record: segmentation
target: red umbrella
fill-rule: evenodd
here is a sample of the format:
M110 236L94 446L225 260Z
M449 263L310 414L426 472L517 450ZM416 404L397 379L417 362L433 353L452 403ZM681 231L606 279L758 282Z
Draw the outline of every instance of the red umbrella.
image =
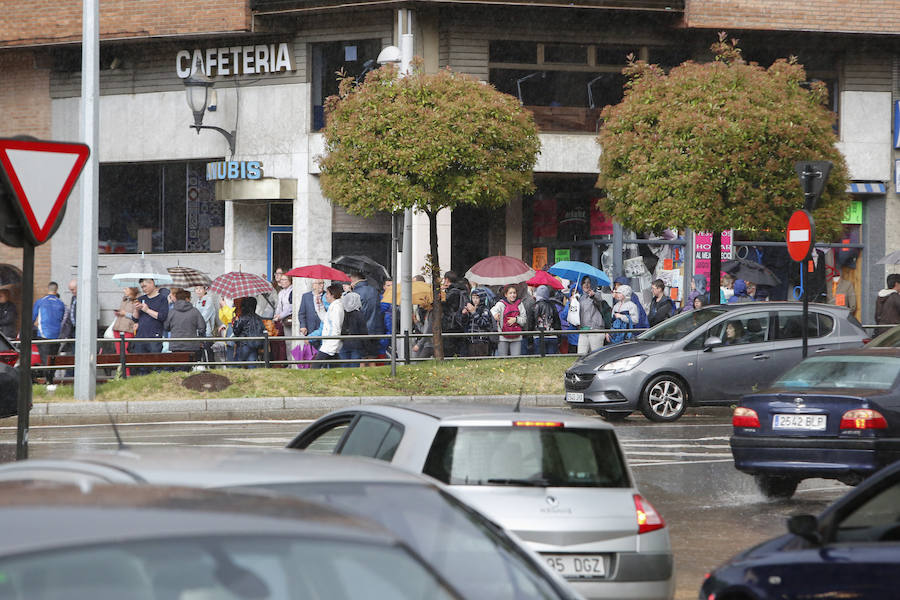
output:
M232 271L219 276L212 281L209 287L210 292L230 298L239 298L268 293L273 291L272 284L260 276L249 273Z
M475 282L487 285L499 285L524 282L536 274L534 270L520 259L507 256L494 256L483 259L471 267L465 276L470 282Z
M315 279L319 279L335 281L349 281L350 279L347 274L337 269L321 264L315 264L307 266L294 268L284 274L290 277L297 277Z
M534 277L526 281L526 284L530 286L537 287L542 285L546 285L558 290L562 290L564 287L561 281L556 277L548 273L547 271L540 270L536 272Z

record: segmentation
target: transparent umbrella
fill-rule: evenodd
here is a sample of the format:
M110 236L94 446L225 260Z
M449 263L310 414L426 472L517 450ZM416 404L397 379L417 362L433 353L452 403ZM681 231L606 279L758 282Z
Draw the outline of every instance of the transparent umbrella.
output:
M153 279L157 286L166 285L172 285L173 279L167 270L154 260L148 258L142 253L140 258L134 261L126 272L113 275L112 279L122 287L138 287L140 279Z

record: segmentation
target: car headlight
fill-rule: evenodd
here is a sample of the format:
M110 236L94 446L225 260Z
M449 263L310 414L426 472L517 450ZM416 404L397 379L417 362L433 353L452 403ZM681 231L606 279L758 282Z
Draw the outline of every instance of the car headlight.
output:
M637 355L613 361L602 365L596 368L597 372L605 371L611 371L615 373L619 373L626 372L633 369L647 357L646 355Z

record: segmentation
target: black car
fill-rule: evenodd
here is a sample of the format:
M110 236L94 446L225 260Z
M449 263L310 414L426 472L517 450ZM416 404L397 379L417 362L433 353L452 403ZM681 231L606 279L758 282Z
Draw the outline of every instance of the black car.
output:
M787 524L790 533L762 543L739 554L710 573L702 584L699 594L700 600L752 600L827 599L884 600L897 597L900 584L900 461L881 471L828 507L818 518L811 515L797 515L790 518Z
M731 446L736 468L755 477L761 491L769 497L790 497L801 480L813 477L835 479L853 485L900 458L900 348L867 348L858 350L827 352L807 359L780 377L766 393L745 396L734 410Z

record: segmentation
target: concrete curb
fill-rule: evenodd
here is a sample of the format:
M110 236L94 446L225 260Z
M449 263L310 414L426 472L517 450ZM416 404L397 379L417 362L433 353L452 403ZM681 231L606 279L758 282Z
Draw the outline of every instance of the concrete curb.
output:
M30 414L30 425L104 424L109 422L109 414L120 423L177 421L201 421L255 419L266 420L313 419L335 409L370 404L452 403L514 405L521 397L512 395L406 396L281 397L247 398L218 398L160 401L74 402L35 403ZM521 402L522 407L567 408L563 394L538 395L522 394ZM732 414L730 406L710 406L706 407L690 407L684 416L705 418L726 419ZM0 420L0 426L16 427L16 416ZM592 409L577 410L590 415L596 414Z
M217 398L162 401L72 402L35 403L30 414L30 424L39 425L108 423L110 413L117 422L138 422L207 420L316 418L334 409L370 404L452 403L514 405L519 399L519 395L459 396L414 396L281 397L251 398ZM540 407L565 408L564 395L545 395L523 394L520 399L522 407ZM16 417L0 421L0 425L15 424Z

